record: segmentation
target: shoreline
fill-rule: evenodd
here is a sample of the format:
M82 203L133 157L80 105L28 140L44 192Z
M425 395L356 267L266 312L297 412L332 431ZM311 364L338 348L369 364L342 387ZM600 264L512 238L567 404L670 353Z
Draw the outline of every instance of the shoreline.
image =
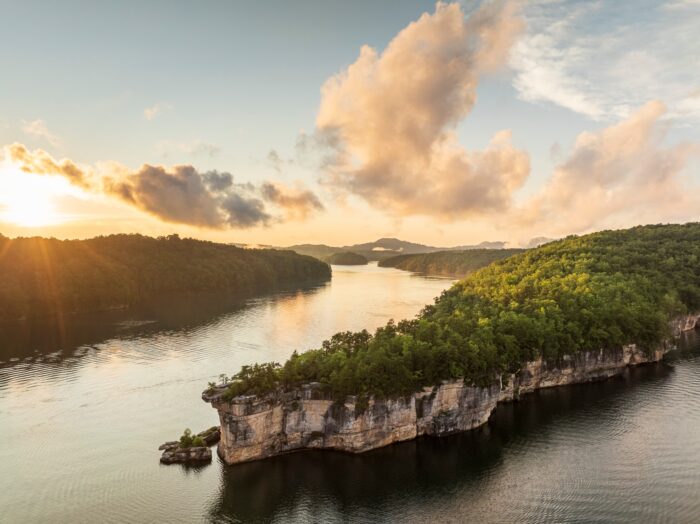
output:
M427 387L407 397L391 399L370 399L365 406L357 406L357 397L349 397L342 403L324 397L319 384L308 384L293 391L279 391L259 398L253 395L226 400L222 398L225 388L220 387L204 392L201 397L220 413L221 440L217 452L224 462L230 465L308 449L329 449L354 453L360 453L422 436L441 436L472 430L485 424L499 403L515 401L523 395L547 388L604 380L622 374L628 367L659 362L674 348L671 340L667 340L648 354L633 344L618 349L583 352L567 356L556 362L546 362L541 359L526 363L518 373L502 377L487 387L467 386L460 380L445 381L438 386ZM670 321L673 338L679 337L682 332L696 329L700 319L700 315L687 315Z

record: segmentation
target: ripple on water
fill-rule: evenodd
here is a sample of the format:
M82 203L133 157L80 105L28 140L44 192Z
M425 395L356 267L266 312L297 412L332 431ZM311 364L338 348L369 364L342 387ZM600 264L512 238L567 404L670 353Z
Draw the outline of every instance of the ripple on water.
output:
M486 427L470 433L438 439L424 438L356 456L329 452L290 455L225 469L216 458L212 465L198 469L159 466L157 445L180 434L186 425L197 431L217 422L216 412L199 399L206 382L252 361L283 360L292 350L314 347L335 331L376 327L389 319L413 315L451 282L420 279L397 271L372 269L337 272L331 285L306 292L256 299L212 319L190 321L179 327L167 319L156 324L135 322L102 338L78 337L79 342L60 351L22 348L20 358L3 353L0 371L0 424L5 438L0 449L0 462L9 474L0 476L0 503L9 522L128 522L461 522L700 522L700 359L691 352L666 365L645 367L616 380L537 392L516 403L499 406Z

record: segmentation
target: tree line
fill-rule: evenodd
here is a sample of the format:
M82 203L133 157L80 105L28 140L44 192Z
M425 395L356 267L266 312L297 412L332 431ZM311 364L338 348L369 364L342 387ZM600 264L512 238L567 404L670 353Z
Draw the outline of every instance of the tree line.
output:
M243 295L270 291L277 287L330 278L330 267L321 261L289 251L244 249L232 245L182 238L176 235L154 238L133 234L99 236L88 240L61 240L37 237L11 239L0 236L0 320L10 320L38 315L91 311L130 306L160 297L174 295L210 293Z
M403 270L429 275L462 278L495 261L524 252L522 249L474 249L461 251L442 251L429 253L397 255L377 262L380 267L392 267Z

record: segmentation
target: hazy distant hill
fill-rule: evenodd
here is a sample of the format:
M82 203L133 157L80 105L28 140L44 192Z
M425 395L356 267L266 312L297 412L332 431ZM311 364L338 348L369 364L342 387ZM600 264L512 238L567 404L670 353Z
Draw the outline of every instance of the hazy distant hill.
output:
M347 249L355 252L362 251L391 251L397 253L407 254L431 252L440 250L440 248L405 241L395 238L381 238L375 241L351 246L347 246Z
M523 252L523 249L469 249L462 251L442 251L438 252L400 255L379 261L379 267L390 267L429 275L462 278L481 268L486 266L495 261Z
M376 241L346 246L335 247L322 244L305 244L295 245L284 248L302 254L325 260L335 253L350 252L361 255L371 261L376 261L399 255L427 253L442 251L462 251L480 249L503 249L507 243L500 241L484 242L474 245L467 245L452 247L437 247L410 242L394 238L381 238Z
M475 245L469 245L459 246L451 248L445 248L445 250L452 251L460 251L482 249L504 249L507 243L502 241L485 241Z
M545 237L535 237L530 240L524 247L527 248L534 248L539 247L545 244L555 241L556 240L551 238Z

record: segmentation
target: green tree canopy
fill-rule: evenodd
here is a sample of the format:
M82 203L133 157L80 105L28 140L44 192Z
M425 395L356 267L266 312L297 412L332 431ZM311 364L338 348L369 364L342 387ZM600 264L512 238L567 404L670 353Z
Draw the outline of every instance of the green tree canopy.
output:
M617 348L633 342L650 349L669 335L668 321L679 314L700 311L700 223L682 225L656 225L570 237L493 263L457 283L424 309L415 319L389 323L372 334L366 332L337 334L317 349L293 355L283 366L273 363L245 367L235 376L228 392L229 396L249 393L260 394L279 388L293 388L309 382L317 382L330 394L339 399L351 394L385 397L404 395L448 379L464 379L468 384L483 385L492 383L499 374L514 372L526 362L539 357L554 360L580 351Z

